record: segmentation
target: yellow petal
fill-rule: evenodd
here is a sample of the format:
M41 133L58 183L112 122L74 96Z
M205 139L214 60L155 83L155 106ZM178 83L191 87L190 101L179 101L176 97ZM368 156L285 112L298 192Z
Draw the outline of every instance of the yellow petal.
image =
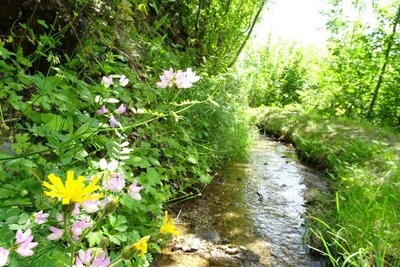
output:
M54 187L54 186L45 181L41 184L44 186L48 188L49 189L53 189Z
M62 199L62 204L68 204L72 202L76 202L81 203L87 200L97 199L103 196L101 194L93 195L89 195L100 187L94 184L100 179L97 177L86 187L84 187L84 176L79 176L76 181L74 178L74 171L70 169L67 173L67 177L66 181L64 185L60 178L52 174L48 175L48 178L51 183L45 182L42 183L44 187L50 189L50 191L44 191L45 195L52 197L57 197Z
M56 189L57 187L57 190L61 191L65 190L65 188L59 176L54 175L54 173L50 173L52 174L48 175L48 178L53 185L54 185Z

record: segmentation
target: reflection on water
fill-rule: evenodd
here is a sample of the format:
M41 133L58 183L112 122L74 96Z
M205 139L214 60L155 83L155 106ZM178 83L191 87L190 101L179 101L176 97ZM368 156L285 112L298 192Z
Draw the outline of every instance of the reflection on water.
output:
M302 238L304 235L304 220L302 216L305 212L303 193L305 188L303 181L303 177L306 171L296 161L291 159L294 155L294 150L283 144L272 141L266 138L261 138L252 152L249 164L246 170L248 176L254 183L247 183L245 187L246 193L246 203L250 206L253 211L251 217L256 227L255 232L256 236L263 238L269 242L269 248L276 259L276 263L285 263L293 266L298 265L306 266L311 260L308 254L308 250L306 246L302 245Z

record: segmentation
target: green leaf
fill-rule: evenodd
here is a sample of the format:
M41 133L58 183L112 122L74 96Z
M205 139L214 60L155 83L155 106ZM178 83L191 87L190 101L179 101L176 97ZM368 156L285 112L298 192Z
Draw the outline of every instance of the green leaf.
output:
M127 221L126 217L122 215L117 215L115 218L113 215L109 215L109 218L110 224L114 230L116 230L122 232L126 231L127 227L126 225Z
M116 217L114 217L114 216L110 214L109 217L109 221L111 226L114 226L116 223Z
M146 168L151 166L150 162L147 160L141 157L135 156L136 157L132 157L127 160L126 161L127 164L130 164L134 166L135 167Z
M16 196L18 192L18 188L15 187L15 185L9 184L3 184L1 188L0 186L0 199L8 198L11 197ZM4 204L3 202L2 204Z
M41 119L45 124L48 127L52 129L57 131L66 130L68 129L68 124L66 119L59 115L57 115L50 113L44 113L46 114L41 114Z
M97 232L92 232L88 233L86 237L89 243L90 248L91 247L95 247L93 246L99 245L103 237L103 235L101 231L95 231Z
M23 225L27 222L30 217L30 215L26 213L22 213L19 218L18 223L18 224Z
M44 28L48 29L48 26L44 20L40 19L37 20L37 21L40 26L41 24Z
M109 241L112 243L119 245L121 245L121 242L123 242L127 241L127 238L125 233L116 233L118 234L109 235L108 238L109 236Z
M26 159L20 158L12 160L11 160L6 163L5 165L9 168L16 170L18 170L22 169L22 167L28 168L32 168L34 165L35 164L31 161Z
M2 59L7 59L12 55L14 54L12 53L2 46L0 46L0 57L4 58Z
M161 164L158 160L157 158L149 157L148 159L153 166L161 166Z
M147 168L146 177L145 175L146 179L145 185L149 187L151 187L159 183L160 183L160 177L158 173L154 168L149 167Z
M154 23L155 29L156 31L162 26L165 24L168 18L168 14L166 14Z
M189 157L188 155L187 159L190 163L197 164L198 164L197 157L195 155L191 154L189 154Z
M201 175L200 175L199 179L201 183L205 184L209 184L213 179L213 177L209 175L203 174Z

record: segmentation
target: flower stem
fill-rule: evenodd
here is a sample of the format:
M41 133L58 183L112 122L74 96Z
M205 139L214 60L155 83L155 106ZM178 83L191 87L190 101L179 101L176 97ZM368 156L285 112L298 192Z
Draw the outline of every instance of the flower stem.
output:
M98 218L95 219L96 222L87 230L85 230L76 243L80 243L87 235L88 234L94 230L98 225L103 218L107 215L103 212L100 217L99 215Z
M70 234L68 222L68 218L70 214L67 214L67 212L64 212L63 220L64 228L64 232L67 238L67 240L71 247L71 253L70 266L72 267L74 263L75 253L76 247L75 243Z
M122 255L121 255L116 258L111 262L110 263L108 266L108 267L112 267L119 263L119 262L123 260Z

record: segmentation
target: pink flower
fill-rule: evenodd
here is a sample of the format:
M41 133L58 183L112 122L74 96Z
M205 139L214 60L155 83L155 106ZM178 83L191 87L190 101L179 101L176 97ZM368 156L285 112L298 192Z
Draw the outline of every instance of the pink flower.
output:
M113 83L113 79L112 75L107 76L109 77L103 76L102 79L102 83L106 88L110 87Z
M73 208L72 215L76 217L77 216L80 214L80 203L75 203L74 210Z
M31 235L31 229L28 229L24 234L21 229L18 229L16 233L15 240L16 238L16 243L18 244L22 243L28 239Z
M142 199L141 195L139 193L142 189L144 187L140 186L137 186L138 182L136 181L134 182L133 182L131 186L130 186L128 190L128 194L134 199L139 201L140 200Z
M94 258L92 262L91 267L107 267L110 263L110 258L108 257L106 257L104 250L98 257Z
M119 84L123 87L127 85L129 81L128 77L127 79L125 75L121 75L120 79L119 80Z
M116 124L120 124L119 123L112 114L109 119L109 121L110 127L114 128Z
M63 215L61 213L57 213L56 216L56 220L59 222L63 222Z
M75 264L71 266L74 267L83 267L87 266L83 264L78 256L76 256Z
M4 265L7 263L9 252L7 249L0 247L0 267L6 266Z
M172 68L171 67L168 71L164 71L164 75L161 75L160 78L161 81L157 83L157 86L161 88L166 88L167 86L171 87L172 85L172 80L175 74Z
M40 211L36 213L34 213L35 221L38 224L42 224L48 221L49 214L47 213L43 213L43 210Z
M157 82L157 86L164 89L164 88L168 87L168 86L170 83L171 82L164 77L165 76L160 76L161 81L159 82Z
M17 246L19 247L15 251L20 255L24 257L32 256L35 253L31 250L39 244L36 242L31 242L33 241L33 237L31 234L31 230L29 229L24 233L19 229L18 229L15 237Z
M82 234L85 229L91 227L92 225L93 224L89 221L89 217L85 216L81 221L78 220L73 223L72 230L73 236L73 240L78 240L80 235Z
M121 104L115 111L116 113L121 114L125 112L126 110L126 106L123 105L125 104Z
M108 111L108 109L104 106L106 105L102 105L101 108L96 111L97 113L97 114L101 115L107 113Z
M164 71L164 77L169 80L172 80L175 74L174 73L173 67L172 69L171 67L168 71Z
M64 231L53 226L50 226L49 229L52 233L51 234L47 236L47 239L52 241L57 240L59 240L61 237Z
M76 255L75 265L72 266L74 267L83 267L90 263L92 259L91 250L87 250L86 252L81 249L78 253L77 257Z
M102 201L99 206L100 206L101 209L104 209L106 205L112 201L113 201L113 199L109 197L105 197Z
M29 239L24 242L20 244L16 250L16 252L20 255L24 257L32 256L34 253L32 249L36 247L39 244L36 242L30 242L33 240L33 236L32 235Z
M187 68L186 73L186 78L190 83L194 83L198 81L200 78L200 76L196 76L195 72L193 72L191 68Z
M93 213L97 211L98 211L99 207L98 209L98 203L99 203L98 199L93 199L95 200L89 200L84 202L82 206L83 206L84 211L88 213Z
M187 77L186 73L181 71L182 70L178 70L178 72L176 74L176 80L175 82L177 87L180 88L189 88L193 85L192 84L187 78Z
M104 178L102 182L103 187L113 192L120 192L125 186L125 181L121 174L117 173L113 173L111 178Z

